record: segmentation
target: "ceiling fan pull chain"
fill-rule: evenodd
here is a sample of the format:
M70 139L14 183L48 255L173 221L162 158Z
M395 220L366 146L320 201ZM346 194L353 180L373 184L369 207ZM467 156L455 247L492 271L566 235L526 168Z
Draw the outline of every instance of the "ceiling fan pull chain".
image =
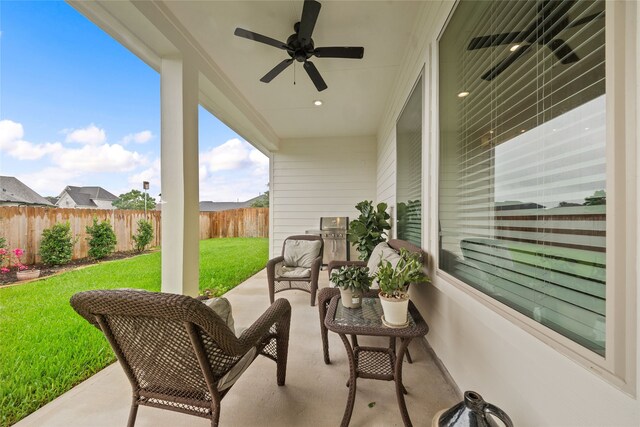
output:
M296 85L296 65L294 61L294 75L293 84Z

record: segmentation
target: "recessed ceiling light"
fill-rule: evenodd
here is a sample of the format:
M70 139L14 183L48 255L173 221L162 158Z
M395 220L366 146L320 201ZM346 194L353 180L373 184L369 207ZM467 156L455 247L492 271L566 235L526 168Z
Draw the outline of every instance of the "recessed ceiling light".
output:
M463 98L469 95L470 93L467 91L463 91L457 94L457 96L461 98Z
M323 105L323 101L321 100L314 100L313 103L315 106L319 106Z
M519 47L520 49L520 45L518 44L514 45L510 48L511 53L512 52L515 52Z
M525 129L521 129L520 132L520 133L524 133L525 131Z

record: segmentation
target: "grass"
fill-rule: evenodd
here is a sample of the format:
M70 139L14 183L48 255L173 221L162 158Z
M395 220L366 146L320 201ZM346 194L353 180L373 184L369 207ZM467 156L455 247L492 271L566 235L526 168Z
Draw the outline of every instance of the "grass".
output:
M77 292L90 289L137 288L153 291L160 291L160 253L156 252L127 259L90 266L20 286L0 288L0 389L1 427L11 425L115 361L115 357L102 333L89 324L72 310L69 304L70 297ZM268 240L255 238L207 239L200 242L200 290L210 289L219 296L234 287L264 267L268 257Z

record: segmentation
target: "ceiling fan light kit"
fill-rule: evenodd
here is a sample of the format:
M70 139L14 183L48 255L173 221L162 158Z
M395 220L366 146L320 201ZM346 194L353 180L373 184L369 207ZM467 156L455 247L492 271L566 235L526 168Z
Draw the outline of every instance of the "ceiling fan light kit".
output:
M309 59L313 56L320 58L362 59L364 54L364 47L315 47L312 35L321 7L320 3L314 0L305 0L300 21L294 24L294 33L290 35L285 43L269 37L240 28L236 28L234 35L272 46L287 52L290 58L282 61L259 80L267 84L293 63L294 60L303 63L303 67L318 91L327 90L327 85L314 64Z

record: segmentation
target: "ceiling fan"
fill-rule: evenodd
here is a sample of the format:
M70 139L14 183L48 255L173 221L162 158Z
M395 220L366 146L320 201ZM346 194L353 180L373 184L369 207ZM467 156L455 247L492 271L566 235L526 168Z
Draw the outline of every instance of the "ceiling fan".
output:
M503 72L519 58L529 51L533 44L537 44L549 47L557 59L563 64L576 63L580 58L563 39L557 37L563 30L586 24L594 20L604 18L605 10L570 22L567 14L576 0L545 0L538 3L538 17L522 31L489 35L472 38L466 50L474 50L514 43L520 45L511 49L513 53L482 75L482 80L491 81Z
M295 33L289 36L286 43L281 42L272 38L240 28L236 28L234 35L269 45L287 51L290 58L282 61L259 80L267 84L296 60L303 63L304 68L319 92L325 90L327 86L315 65L308 59L314 56L321 58L340 58L363 59L364 47L321 47L315 48L313 39L311 38L321 6L319 2L312 0L304 0L301 20L294 25Z

